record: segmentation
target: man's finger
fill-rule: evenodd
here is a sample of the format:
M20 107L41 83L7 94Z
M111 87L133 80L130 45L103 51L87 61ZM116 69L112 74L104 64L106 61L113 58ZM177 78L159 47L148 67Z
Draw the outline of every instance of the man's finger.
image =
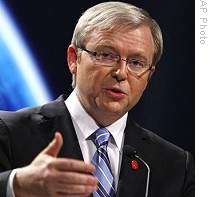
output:
M58 132L56 132L54 138L49 144L42 152L43 153L49 155L53 157L57 157L58 154L63 144L63 140L62 135Z
M60 158L55 160L53 161L55 162L53 162L56 167L57 170L62 171L70 172L74 171L75 172L92 173L95 171L95 167L94 165L90 163L86 163L83 161L78 160L76 159Z

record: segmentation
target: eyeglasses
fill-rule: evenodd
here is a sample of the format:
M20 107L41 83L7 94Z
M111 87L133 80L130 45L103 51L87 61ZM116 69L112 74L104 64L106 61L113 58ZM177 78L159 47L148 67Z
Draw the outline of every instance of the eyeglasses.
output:
M119 55L115 55L109 52L105 51L90 51L84 48L78 47L80 49L86 52L95 58L96 62L104 66L111 67L113 67L122 60L123 61L125 61L127 66L128 70L133 73L138 77L142 76L144 74L148 71L152 69L152 66L149 64L147 62L135 59L122 59Z

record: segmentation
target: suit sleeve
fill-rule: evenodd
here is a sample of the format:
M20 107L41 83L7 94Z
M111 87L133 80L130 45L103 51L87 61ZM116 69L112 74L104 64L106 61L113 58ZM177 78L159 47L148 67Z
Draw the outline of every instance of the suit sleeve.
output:
M181 196L186 197L195 197L195 169L194 160L192 156L189 152L186 152L186 170L185 183L183 193L183 195Z
M1 172L0 175L0 196L5 197L6 197L7 191L7 186L9 178L10 175L12 171L7 171L5 172Z
M6 192L8 180L11 172L11 163L10 142L7 130L7 128L1 119L0 120L0 196L6 196Z

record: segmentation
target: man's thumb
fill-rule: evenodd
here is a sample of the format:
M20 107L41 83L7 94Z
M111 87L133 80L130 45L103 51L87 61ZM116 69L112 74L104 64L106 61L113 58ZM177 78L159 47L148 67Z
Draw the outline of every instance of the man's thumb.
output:
M49 155L53 157L57 157L58 154L63 144L63 140L62 135L58 132L56 132L54 138L49 144L42 152L43 153Z

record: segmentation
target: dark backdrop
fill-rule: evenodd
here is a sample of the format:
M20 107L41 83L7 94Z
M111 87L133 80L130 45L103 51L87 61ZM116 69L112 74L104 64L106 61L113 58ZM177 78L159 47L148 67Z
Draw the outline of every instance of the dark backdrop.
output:
M162 29L164 38L164 53L160 62L158 63L156 71L147 89L137 107L131 112L135 120L142 126L151 130L167 140L189 151L194 155L195 151L195 90L194 92L195 74L194 21L194 6L195 2L190 0L161 0L157 1L151 0L130 0L129 2L141 7L149 11L153 18L157 20ZM71 75L68 70L66 59L66 52L69 45L74 27L79 17L84 10L93 5L103 1L89 0L78 0L76 1L70 0L3 0L12 12L30 46L35 57L38 62L52 92L54 98L63 93L69 94L71 91Z

